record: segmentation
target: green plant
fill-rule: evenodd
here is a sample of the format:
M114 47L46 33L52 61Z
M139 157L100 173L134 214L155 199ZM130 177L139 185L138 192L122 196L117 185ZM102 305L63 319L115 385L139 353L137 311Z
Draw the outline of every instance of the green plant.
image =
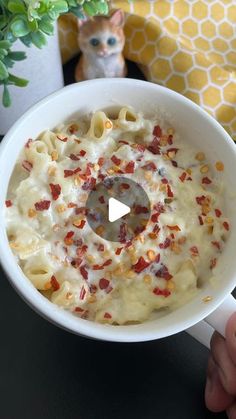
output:
M22 88L27 85L28 81L12 74L11 69L16 61L25 60L26 54L20 51L12 51L13 44L18 39L29 48L32 45L41 48L46 44L46 37L53 34L54 30L54 23L61 14L72 13L83 20L85 14L91 16L108 13L108 0L0 0L0 85L4 85L2 98L2 102L5 107L10 107L11 101L8 85L14 85Z

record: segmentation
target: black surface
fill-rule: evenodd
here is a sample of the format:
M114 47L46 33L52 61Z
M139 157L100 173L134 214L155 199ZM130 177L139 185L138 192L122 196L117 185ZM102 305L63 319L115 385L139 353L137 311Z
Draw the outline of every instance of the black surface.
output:
M32 311L20 298L11 287L1 269L0 290L1 299L0 310L0 328L1 332L0 355L0 419L153 419L189 419L226 418L226 414L212 414L204 407L204 390L205 374L208 352L205 348L185 333L157 341L135 344L119 344L93 341L70 334L50 324ZM77 59L65 66L65 77L67 84L73 80L73 69ZM138 78L142 76L133 64L129 64L129 75Z

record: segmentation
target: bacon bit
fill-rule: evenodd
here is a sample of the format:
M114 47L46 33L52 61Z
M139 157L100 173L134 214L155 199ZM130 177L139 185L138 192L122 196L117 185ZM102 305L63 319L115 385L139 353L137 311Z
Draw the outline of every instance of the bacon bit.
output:
M37 201L34 205L37 212L38 211L48 210L50 206L51 202L50 200L43 200L38 202Z
M215 164L216 170L219 171L223 171L224 170L224 166L223 162L219 161L218 160Z
M134 173L134 169L135 163L133 161L129 162L126 166L124 170L125 172L126 173Z
M6 200L5 203L6 207L11 207L13 204L11 200Z
M79 222L75 221L74 223L73 221L73 224L76 228L83 229L84 225L85 227L86 221L87 220L80 220Z
M86 296L86 291L84 286L82 286L80 293L80 297L78 297L82 300L84 300L85 294Z
M51 276L51 281L50 279L51 285L54 291L56 291L60 289L60 284L57 280L55 276L53 276L55 275Z
M187 176L187 174L188 173L184 172L180 175L182 176L179 176L179 179L182 181L180 182L184 182Z
M155 274L156 277L158 277L162 278L166 280L169 280L173 278L173 276L169 273L168 268L164 265L162 265L162 266Z
M73 241L72 237L73 237L75 233L73 231L69 231L64 238L64 243L69 246L73 244Z
M151 216L151 221L155 223L157 222L160 214L158 213L156 213Z
M117 248L115 252L116 255L120 255L123 248L122 246L121 248Z
M152 154L156 155L160 154L160 143L158 139L158 138L155 137L152 141L150 145L147 147L148 151L150 151Z
M75 307L74 311L77 312L81 313L84 312L84 311L85 310L80 307Z
M54 184L50 183L49 185L51 190L51 193L53 200L57 200L59 197L61 193L61 186L58 184Z
M212 182L208 177L204 177L203 179L202 177L202 184L211 184Z
M96 185L96 179L93 177L92 177L82 185L82 189L85 190L93 190Z
M213 241L211 242L213 246L215 246L219 251L220 249L220 243L217 241Z
M110 313L106 312L105 311L104 318L107 319L111 319L112 317Z
M223 226L227 232L228 230L229 232L230 227L228 222L224 221L226 222L223 222Z
M111 160L115 165L119 166L121 162L121 159L117 158L114 154L111 158Z
M153 132L152 134L157 137L161 137L162 135L162 130L159 125L155 125L157 126L154 126Z
M221 217L222 213L219 209L215 209L216 218L217 216L218 218Z
M98 199L101 204L104 204L105 202L104 196L100 196Z
M73 154L69 154L71 155L69 156L71 160L76 161L80 160L80 158L76 155L72 153Z
M181 231L180 227L177 225L172 226L168 225L167 224L167 228L169 228L171 230L177 231Z
M157 170L157 168L154 162L151 161L149 162L140 168L146 170L153 171Z
M202 216L198 216L200 226L201 225L203 225L204 224Z
M171 291L168 289L160 289L159 287L155 287L153 290L153 293L156 295L160 295L166 298L170 295L171 295Z
M31 164L28 160L24 160L22 163L22 167L27 171L29 172L31 171L33 167L32 162Z
M169 197L173 197L174 195L169 184L167 184L167 196Z
M32 139L28 139L28 140L25 144L25 148L30 148L31 145L33 141Z
M88 278L88 272L85 267L86 266L81 266L79 269L82 276L86 281Z
M107 289L110 284L110 281L105 278L101 278L99 281L99 288L102 290Z
M105 158L101 157L98 159L98 164L101 168L102 167L105 161Z
M141 256L140 258L139 256L138 262L134 265L132 267L136 273L140 273L141 272L145 269L150 265L150 262L146 262L144 258Z
M216 266L217 262L217 258L212 258L214 259L211 259L210 265L210 269L212 269Z
M199 254L198 248L195 246L193 246L189 249L193 257L194 256L198 256Z
M169 247L171 243L171 240L168 238L166 238L164 242L159 244L159 246L161 249L165 249Z
M61 141L63 142L67 142L68 138L69 137L64 137L61 135L57 135L56 138Z

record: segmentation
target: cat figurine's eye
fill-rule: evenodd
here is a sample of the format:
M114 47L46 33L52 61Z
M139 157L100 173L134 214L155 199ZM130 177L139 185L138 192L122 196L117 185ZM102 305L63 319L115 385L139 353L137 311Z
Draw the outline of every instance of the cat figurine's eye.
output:
M116 42L117 42L115 37L110 37L109 39L108 37L107 44L110 46L112 46L116 44Z
M95 47L99 45L100 42L99 39L95 38L91 38L93 39L90 39L90 44Z

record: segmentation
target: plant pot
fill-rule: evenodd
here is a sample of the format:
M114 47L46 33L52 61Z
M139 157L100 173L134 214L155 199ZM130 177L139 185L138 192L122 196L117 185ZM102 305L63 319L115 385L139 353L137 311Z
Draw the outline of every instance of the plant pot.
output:
M30 81L26 87L22 87L9 86L9 88L12 100L12 104L9 108L5 108L0 101L0 135L4 135L17 119L30 107L44 97L57 90L63 87L64 83L63 78L62 67L58 36L57 28L56 26L54 35L47 38L47 45L40 50L34 46L28 48L18 41L14 44L14 51L25 51L27 55L27 60L16 62L11 71L14 74ZM2 86L0 86L0 98L1 98L3 90Z

